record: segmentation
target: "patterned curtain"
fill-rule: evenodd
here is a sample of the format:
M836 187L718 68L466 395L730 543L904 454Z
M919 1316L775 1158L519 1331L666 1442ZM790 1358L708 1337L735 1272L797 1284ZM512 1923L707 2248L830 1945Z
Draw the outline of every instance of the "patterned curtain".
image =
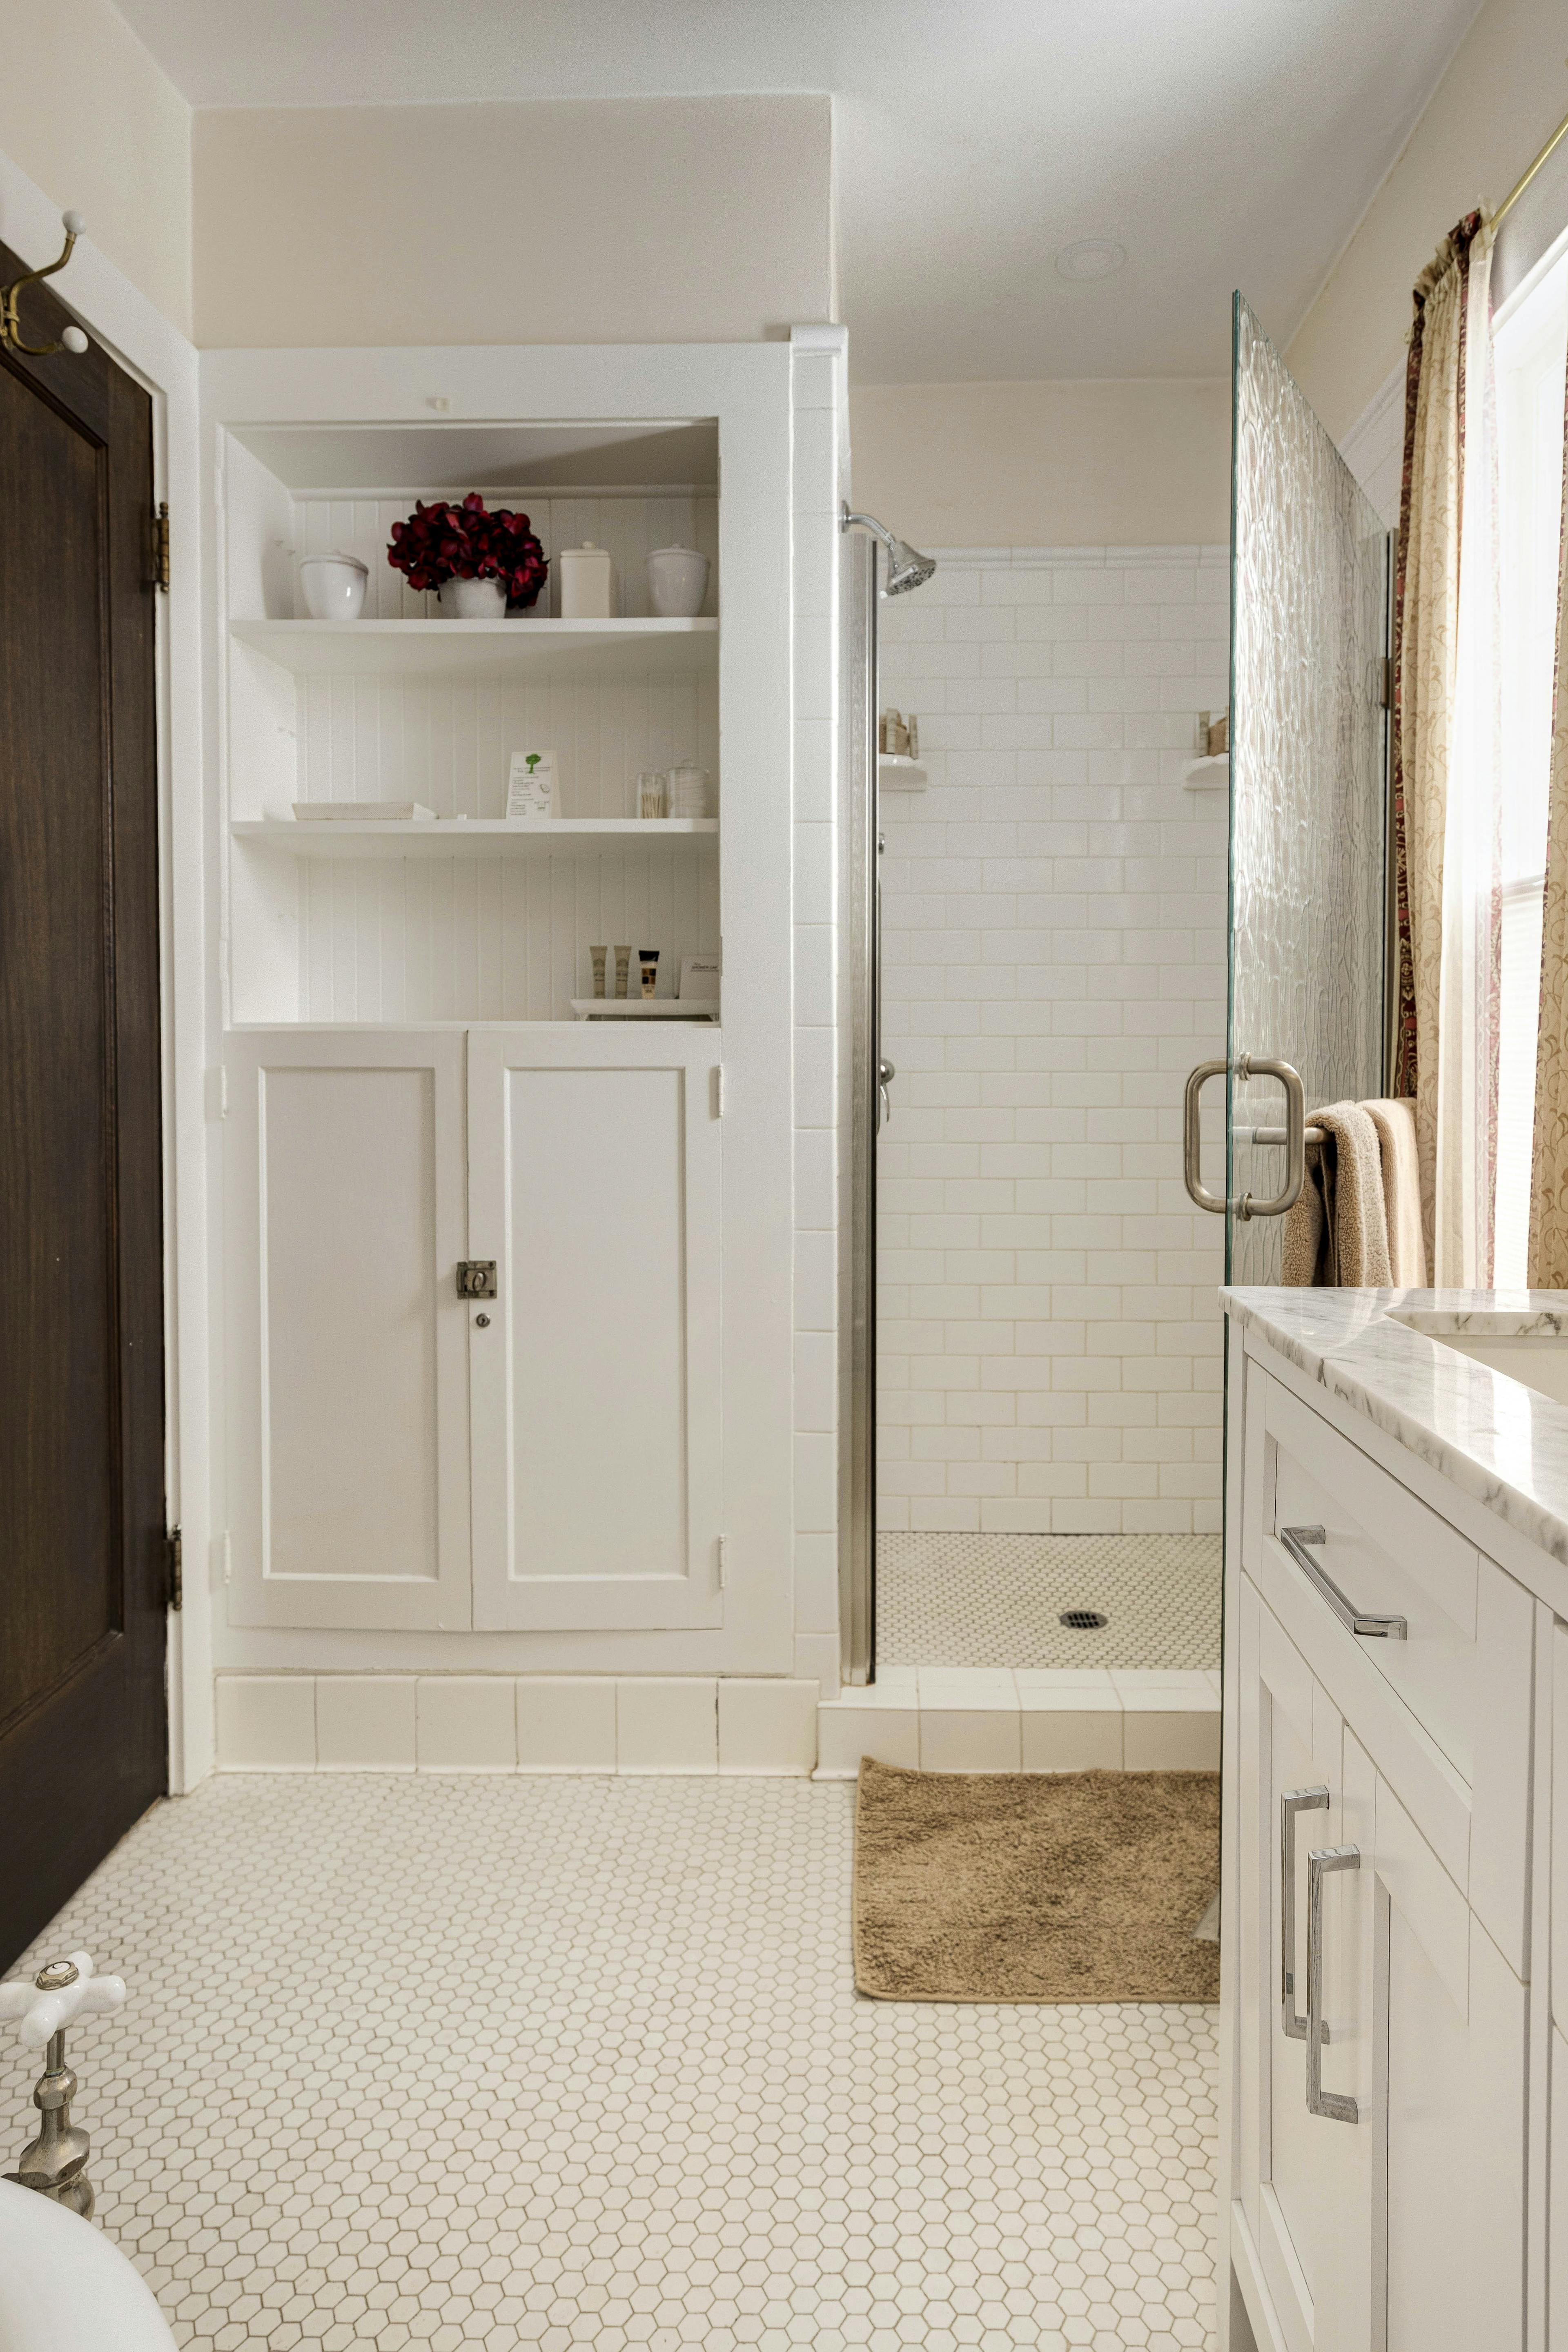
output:
M1559 590L1549 784L1548 835L1530 1216L1528 1280L1533 1288L1568 1288L1568 686L1563 656L1568 649L1568 440L1565 436L1563 520L1560 535Z
M1494 1194L1498 945L1496 859L1495 666L1480 657L1477 633L1495 638L1495 441L1489 430L1491 234L1477 213L1461 220L1416 283L1407 373L1404 467L1396 565L1394 710L1394 843L1399 992L1394 1095L1415 1097L1426 1246L1436 1283L1484 1284L1489 1277ZM1474 562L1463 593L1470 660L1461 661L1461 546L1468 529Z

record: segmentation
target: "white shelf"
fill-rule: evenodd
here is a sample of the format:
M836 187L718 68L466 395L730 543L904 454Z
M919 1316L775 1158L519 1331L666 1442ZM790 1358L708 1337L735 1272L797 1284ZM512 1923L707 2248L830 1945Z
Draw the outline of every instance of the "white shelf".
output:
M923 765L906 755L879 753L878 761L879 782L883 789L921 791L927 787L927 772Z
M721 1013L719 1000L629 997L623 999L613 997L570 1000L573 1012L577 1020L612 1020L717 1021Z
M230 635L296 675L511 676L552 673L585 677L626 674L697 675L717 672L719 622L713 618L606 620L584 622L521 619L494 621L422 620L339 622L233 619Z
M1187 763L1183 771L1183 786L1189 791L1228 789L1229 774L1229 754L1218 754L1196 759Z
M533 821L479 819L367 823L363 824L282 821L235 821L230 829L235 840L305 859L405 859L557 857L577 858L718 835L718 819L559 819Z

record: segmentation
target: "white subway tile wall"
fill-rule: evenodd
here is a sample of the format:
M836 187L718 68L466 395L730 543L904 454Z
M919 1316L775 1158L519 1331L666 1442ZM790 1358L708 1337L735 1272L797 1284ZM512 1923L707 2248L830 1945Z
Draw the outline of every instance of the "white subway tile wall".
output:
M1226 805L1224 793L1184 789L1198 714L1228 702L1228 549L1189 547L949 551L928 587L881 607L881 701L919 717L926 793L884 797L883 1041L900 1073L879 1153L879 1525L893 1528L1081 1533L1208 1533L1220 1527L1222 1233L1187 1201L1181 1171L1181 1101L1187 1070L1225 1050Z

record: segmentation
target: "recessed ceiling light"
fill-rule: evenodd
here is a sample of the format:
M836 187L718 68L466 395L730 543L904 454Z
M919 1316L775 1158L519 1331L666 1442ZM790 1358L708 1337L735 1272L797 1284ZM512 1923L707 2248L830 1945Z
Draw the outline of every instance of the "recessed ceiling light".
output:
M1127 257L1125 248L1111 239L1089 238L1070 244L1057 254L1055 263L1056 271L1065 278L1076 281L1096 280L1112 275L1123 266Z

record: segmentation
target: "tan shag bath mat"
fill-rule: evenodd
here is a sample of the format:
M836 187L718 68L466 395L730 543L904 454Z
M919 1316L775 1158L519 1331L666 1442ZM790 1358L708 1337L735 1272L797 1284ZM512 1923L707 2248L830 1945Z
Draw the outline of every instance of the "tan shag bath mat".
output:
M1188 1770L1051 1774L939 1774L884 1766L866 1759L859 1769L854 1861L853 1931L856 1983L861 1993L885 2000L982 2002L1215 2001L1218 1998L1219 1945L1194 1937L1215 1896L1218 1875L1219 1775Z

